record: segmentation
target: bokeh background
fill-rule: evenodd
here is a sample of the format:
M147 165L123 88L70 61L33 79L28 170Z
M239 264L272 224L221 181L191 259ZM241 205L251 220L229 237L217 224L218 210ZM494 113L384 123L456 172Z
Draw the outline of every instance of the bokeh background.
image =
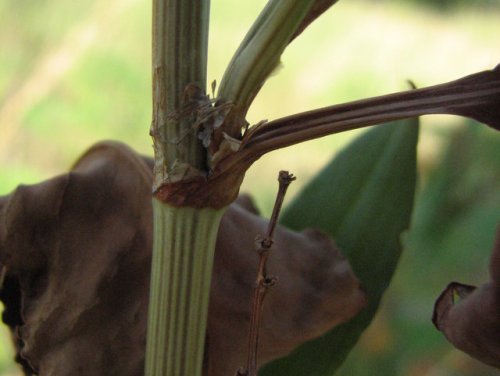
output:
M0 194L6 194L22 183L34 183L67 170L78 156L94 142L104 139L122 140L144 154L151 155L151 141L148 135L151 115L151 76L150 71L151 1L141 0L0 0ZM500 134L472 122L449 116L424 117L419 152L419 189L412 229L405 237L406 248L398 270L378 316L340 372L341 376L486 376L500 374L452 348L434 328L430 320L434 300L450 280L479 285L488 278L487 265L495 229L500 219ZM500 62L500 0L342 0L292 44L282 58L283 66L266 84L251 109L248 120L253 123L340 102L407 89L409 78L419 87L448 81L478 71L492 68ZM279 169L288 169L298 176L298 182L291 187L288 200L329 160L360 131L351 131L275 152L256 163L247 175L242 190L252 193L264 215L270 213L276 189L276 174ZM209 66L208 79L219 81L232 54L264 4L264 0L212 0ZM0 375L19 375L12 361L12 350L6 330L0 326Z

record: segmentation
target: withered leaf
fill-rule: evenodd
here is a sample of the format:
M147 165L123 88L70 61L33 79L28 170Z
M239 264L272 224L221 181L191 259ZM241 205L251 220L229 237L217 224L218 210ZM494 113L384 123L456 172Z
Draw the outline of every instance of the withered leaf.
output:
M500 228L497 232L496 242L493 251L490 265L491 281L477 288L455 282L450 283L437 299L434 310L433 321L436 326L454 346L483 362L500 369L500 233Z
M259 354L261 364L287 354L301 343L316 337L353 316L366 304L366 298L346 259L335 247L330 238L320 231L310 229L296 234L278 225L274 237L275 241L268 263L268 273L278 277L278 283L270 291L265 299ZM245 362L250 304L257 271L258 256L253 249L256 234L265 234L268 221L253 213L247 198L237 200L223 217L217 243L208 327L209 375L230 375ZM238 204L244 200L250 211ZM219 354L225 354L222 362Z
M79 161L71 172L37 185L20 187L8 199L4 198L1 217L0 262L6 269L6 278L18 286L20 307L11 307L12 301L6 301L5 296L9 294L4 284L2 296L7 311L18 312L17 325L11 328L18 342L21 357L26 363L27 374L54 375L137 375L143 374L144 332L149 281L151 228L151 209L148 203L151 183L151 168L121 144L102 144L96 146Z
M36 185L19 187L11 196L0 197L0 260L5 276L0 297L6 307L2 318L10 327L18 349L18 359L27 375L61 376L106 375L136 376L143 375L152 239L152 210L151 205L152 161L141 157L122 144L108 142L95 145L77 162L71 172ZM280 279L266 299L259 359L264 362L285 354L303 341L319 335L334 325L349 319L365 305L366 298L348 263L326 235L314 230L295 233L280 227L276 230L275 243L269 263L269 272ZM256 274L258 258L253 249L255 236L265 231L267 221L257 216L249 198L243 197L228 208L222 221L217 242L207 336L207 360L203 374L210 376L231 374L245 362L250 299Z

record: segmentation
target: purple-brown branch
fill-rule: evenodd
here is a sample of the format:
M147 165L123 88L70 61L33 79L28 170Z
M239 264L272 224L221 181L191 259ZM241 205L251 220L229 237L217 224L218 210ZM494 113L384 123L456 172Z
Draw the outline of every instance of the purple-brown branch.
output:
M336 105L293 115L268 122L262 122L248 130L241 140L232 139L228 141L239 145L239 149L235 152L231 146L223 150L222 145L217 152L217 158L208 176L199 176L163 186L154 194L162 200L176 206L209 207L220 208L226 206L236 198L246 170L258 159L265 154L275 150L310 140L345 131L428 114L448 114L468 117L500 130L500 65L494 69L477 73L448 83Z
M401 119L415 117L428 114L446 114L466 116L500 130L500 65L493 70L477 73L449 83L361 100L344 104L331 106L278 119L264 124L250 131L244 144L248 154L262 155L270 151L313 139L340 132Z
M278 179L279 183L279 187L271 218L266 233L264 237L258 236L255 243L255 247L259 257L259 263L255 287L252 301L250 319L250 327L248 341L248 349L246 369L241 369L237 371L237 376L257 376L258 368L257 358L259 339L259 335L262 319L263 308L264 299L270 287L274 285L276 281L276 277L269 277L266 270L267 262L273 243L274 232L276 227L283 202L288 187L296 178L287 171L280 171Z

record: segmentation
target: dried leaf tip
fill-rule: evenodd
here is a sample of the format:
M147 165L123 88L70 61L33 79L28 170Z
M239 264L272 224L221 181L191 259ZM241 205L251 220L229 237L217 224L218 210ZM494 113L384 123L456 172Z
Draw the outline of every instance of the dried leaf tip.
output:
M434 308L433 321L436 326L454 346L485 363L500 369L500 291L499 287L500 263L500 228L497 232L496 241L493 250L490 265L491 281L479 287L470 286L454 282L450 283L437 300Z

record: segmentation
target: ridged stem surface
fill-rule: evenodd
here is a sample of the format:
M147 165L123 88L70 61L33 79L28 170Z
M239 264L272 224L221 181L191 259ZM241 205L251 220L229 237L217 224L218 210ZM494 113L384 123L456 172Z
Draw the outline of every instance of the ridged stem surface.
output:
M212 270L216 237L220 221L224 210L184 208L174 208L153 198L154 219L155 223L153 252L146 364L146 376L198 376L202 374L202 369L206 327Z

